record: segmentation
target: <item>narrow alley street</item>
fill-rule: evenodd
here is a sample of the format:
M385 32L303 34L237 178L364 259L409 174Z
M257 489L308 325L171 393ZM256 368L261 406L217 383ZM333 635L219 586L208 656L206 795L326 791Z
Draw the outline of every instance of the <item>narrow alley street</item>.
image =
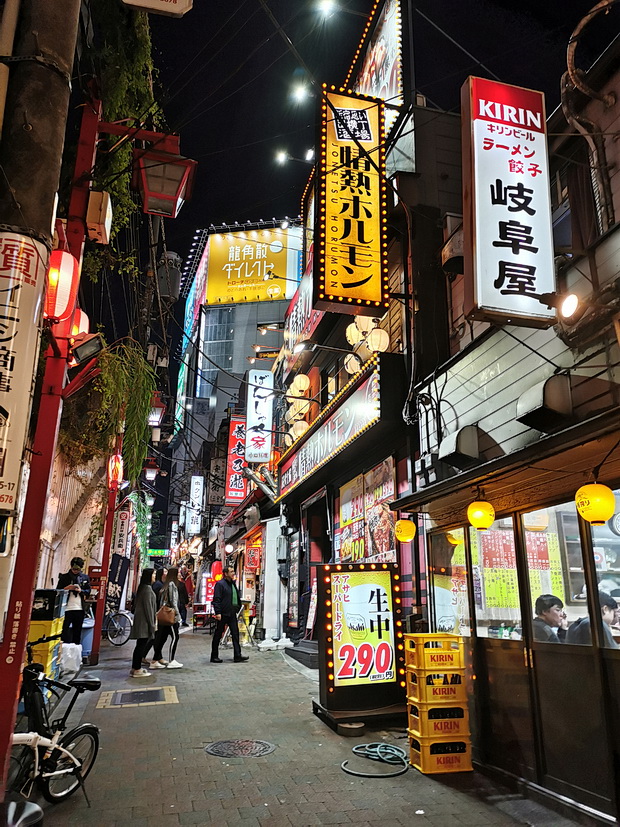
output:
M101 676L102 689L85 697L72 719L94 722L101 730L101 750L87 784L91 809L80 792L57 806L44 803L46 827L66 824L144 827L160 825L312 825L316 824L397 825L502 825L527 824L537 827L568 827L572 822L534 803L498 788L478 773L425 777L413 769L398 777L377 780L347 775L339 766L347 759L351 768L364 773L390 772L389 766L351 755L354 744L384 741L407 749L406 730L369 731L357 738L340 737L312 714L312 698L318 695L318 673L299 665L280 651L262 652L246 649L250 662L233 664L231 650L221 649L222 665L209 663L210 635L188 631L181 636L177 657L185 666L176 671L154 670L149 678L134 680L128 678L132 643L118 649L103 643L100 665L82 671ZM204 751L211 742L230 739L258 739L276 748L262 757L219 758ZM164 689L163 700L153 706L151 691ZM128 692L150 693L129 698Z

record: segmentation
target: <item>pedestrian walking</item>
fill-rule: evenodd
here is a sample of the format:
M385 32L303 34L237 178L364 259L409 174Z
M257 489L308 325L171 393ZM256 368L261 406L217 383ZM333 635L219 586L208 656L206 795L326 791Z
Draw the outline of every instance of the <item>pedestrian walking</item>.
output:
M233 646L233 658L235 663L249 661L248 657L241 654L237 616L241 603L238 590L234 581L235 573L233 566L227 566L224 570L222 579L218 581L215 585L212 603L214 615L217 623L213 637L211 655L211 663L223 663L218 654L219 644L226 626L230 629Z
M195 590L192 573L184 563L179 569L179 581L184 584L187 594L187 602L185 607L181 608L182 626L188 626L187 619L187 608L193 604L194 594Z
M163 658L163 648L171 632L170 626L158 626L154 639L152 642L153 650L153 657L151 661L142 661L152 669L164 668L168 665L168 661ZM166 578L167 570L164 566L155 570L155 581L151 585L156 597L157 609L161 604L161 595ZM146 649L145 658L150 648L150 646Z
M183 581L179 576L177 585L179 594L179 610L181 618L181 626L186 628L189 624L187 622L187 610L189 603L189 598L185 583Z
M142 662L150 646L156 632L156 597L151 587L154 580L154 568L145 568L142 573L140 583L134 601L134 618L130 638L136 641L132 659L132 667L130 671L130 677L137 678L147 677L152 674L142 666Z
M62 642L80 644L83 623L86 612L86 597L90 594L91 586L89 577L82 573L84 566L84 559L76 556L71 561L70 570L60 575L58 580L57 589L67 591L68 595L62 632Z
M172 636L172 641L170 647L169 663L166 668L171 669L182 668L183 664L176 660L176 652L179 639L179 629L181 618L179 608L178 571L176 567L168 568L165 585L161 592L160 606L166 605L172 607L175 612L175 621L170 628ZM155 652L155 656L159 653Z

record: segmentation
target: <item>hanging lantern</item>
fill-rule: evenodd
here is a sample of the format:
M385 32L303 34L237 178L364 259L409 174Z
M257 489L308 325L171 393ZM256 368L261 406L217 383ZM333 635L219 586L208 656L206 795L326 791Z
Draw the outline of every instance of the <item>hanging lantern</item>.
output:
M119 486L123 478L123 461L121 453L116 453L111 455L108 461L108 487L110 490Z
M84 334L88 334L90 324L88 316L82 309L76 307L73 317L71 328L71 337L72 339L83 333Z
M160 427L163 420L166 409L166 405L161 400L161 391L154 391L151 402L151 406L148 418L148 425L151 427Z
M474 501L468 506L467 513L468 520L473 527L479 530L486 530L492 525L495 520L495 512L494 508L489 502L483 501Z
M416 526L414 522L408 519L399 519L395 524L394 528L395 530L395 535L398 540L403 543L410 542L414 539L416 532Z
M378 320L376 320L373 318L366 316L356 315L354 322L355 324L362 333L367 333L373 329L376 325Z
M362 338L362 334L358 326L353 322L347 326L345 333L345 337L350 345L354 346L360 342Z
M77 259L68 252L61 250L55 250L51 253L48 267L44 311L44 317L54 321L64 321L71 317L75 307L80 276L79 271L79 265Z
M600 526L607 522L614 514L616 509L614 493L610 488L604 485L596 483L591 483L580 487L576 493L575 498L576 507L578 512L582 518L594 526Z
M153 481L155 480L160 469L156 462L154 458L149 457L145 460L145 464L143 468L144 473L147 481Z
M309 389L311 384L310 379L306 374L301 373L296 375L295 379L293 380L292 387L297 391L303 393Z
M362 368L362 363L359 357L356 354L352 353L345 357L343 365L346 372L352 375L358 372Z
M458 529L458 534L457 531L450 532L446 532L445 536L448 543L455 546L462 542L463 542L462 531ZM462 535L459 537L458 535Z
M389 334L384 329L377 327L369 332L366 338L366 345L370 351L377 352L385 352L390 345Z
M309 424L304 420L299 420L294 422L291 431L295 438L301 437L309 428Z

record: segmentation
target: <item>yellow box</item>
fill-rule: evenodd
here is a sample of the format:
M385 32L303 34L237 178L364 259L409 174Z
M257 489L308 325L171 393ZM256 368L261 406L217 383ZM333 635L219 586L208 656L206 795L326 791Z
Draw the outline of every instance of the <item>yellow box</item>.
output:
M59 634L62 632L64 618L56 618L52 620L34 620L30 621L29 632L28 636L30 640L36 640L44 636L49 636Z
M468 738L456 740L452 737L442 739L438 738L420 738L410 737L410 764L424 774L464 772L473 770L471 763L471 745Z
M407 695L410 702L432 704L452 704L467 701L467 694L464 670L455 670L447 672L432 670L423 670L407 667L406 673Z
M464 667L464 643L461 637L453 635L435 633L437 634L411 634L405 635L405 661L407 666L412 666L418 669L460 669Z
M456 736L469 736L469 712L466 704L443 705L417 704L408 703L408 731L411 736L418 738Z

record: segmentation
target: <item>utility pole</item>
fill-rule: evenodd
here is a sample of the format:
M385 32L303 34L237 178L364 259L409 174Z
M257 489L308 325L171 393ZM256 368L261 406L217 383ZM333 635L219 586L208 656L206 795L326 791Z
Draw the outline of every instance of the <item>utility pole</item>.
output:
M0 482L16 487L12 500L1 499L0 517L17 518L20 489L25 483L22 469L27 427L30 415L48 257L52 244L52 226L56 195L58 189L81 0L65 0L60 4L45 0L22 0L14 53L21 60L9 63L10 76L0 152L0 271L4 277L0 297L0 316L10 344L15 375L14 387L0 388L0 404L10 412L0 446ZM3 613L3 638L0 647L0 796L3 800L11 737L15 719L21 668L24 659L41 539L33 536L27 547L22 542L16 555L17 537L11 537L11 552L3 561L3 583L12 583L7 612ZM58 422L54 423L55 432L40 455L33 454L30 477L35 478L36 510L44 509L52 466ZM55 387L63 387L66 371L66 361L53 381ZM0 596L2 611L7 605L7 586Z

